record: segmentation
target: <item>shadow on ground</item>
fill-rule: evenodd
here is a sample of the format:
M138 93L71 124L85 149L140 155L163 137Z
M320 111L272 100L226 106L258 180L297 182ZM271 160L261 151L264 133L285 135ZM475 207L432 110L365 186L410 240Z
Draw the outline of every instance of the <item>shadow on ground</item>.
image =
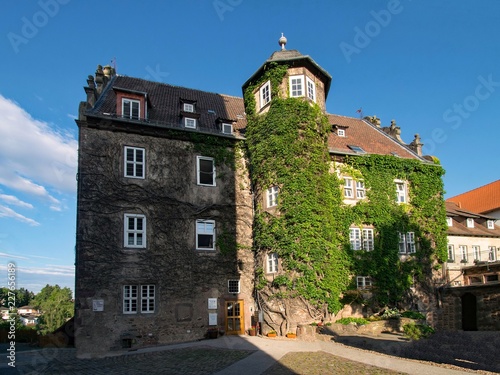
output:
M498 356L500 345L500 331L454 332L439 332L432 335L428 338L415 341L410 341L399 334L384 333L379 336L355 335L339 335L325 328L321 334L332 336L333 341L349 346L404 358L433 362L434 363L451 365L473 370L480 370L500 373L500 363Z

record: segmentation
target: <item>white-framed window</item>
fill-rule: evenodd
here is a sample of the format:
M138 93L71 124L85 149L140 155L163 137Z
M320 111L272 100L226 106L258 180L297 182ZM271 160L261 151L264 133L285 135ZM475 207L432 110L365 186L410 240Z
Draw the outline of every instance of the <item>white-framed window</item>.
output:
M240 293L240 280L238 279L232 279L228 280L228 293L235 294L236 294Z
M260 108L264 107L267 104L271 101L271 86L270 81L268 81L262 86L261 87L259 91L260 93Z
M144 313L154 313L155 309L155 285L141 285L141 312Z
M136 120L139 119L140 113L140 102L141 101L124 98L122 100L122 117Z
M450 244L449 243L447 247L448 257L448 262L453 263L455 259L454 246L455 245Z
M467 261L467 246L465 245L459 245L459 249L460 257L461 262L466 263Z
M289 80L290 92L290 97L303 97L304 95L304 76L300 75L296 76L290 76Z
M350 242L352 250L357 250L374 251L374 233L372 228L350 228Z
M276 253L268 253L266 257L267 269L267 273L274 273L278 272L278 254Z
M452 225L452 217L446 217L446 222L448 227L451 227Z
M357 276L356 279L357 285L357 289L363 290L364 289L368 289L372 287L372 281L370 276Z
M123 314L133 314L137 313L138 309L138 303L137 305L138 297L138 285L123 285Z
M125 146L124 149L124 162L125 166L124 171L124 175L125 177L145 179L145 149L141 148Z
M233 130L233 128L232 124L226 123L222 123L222 133L227 134L232 134Z
M124 247L129 248L146 248L146 219L145 215L135 214L124 214Z
M196 250L215 250L215 220L208 220L200 219L196 221Z
M494 221L492 220L487 220L487 228L490 229L495 229Z
M363 240L362 247L363 245L363 250L369 251L373 251L374 249L374 242L373 229L369 228L367 229L362 229Z
M313 81L308 77L306 77L307 92L307 96L311 101L316 102L316 94L315 85Z
M474 228L474 219L472 218L467 218L467 227L470 228Z
M344 198L352 198L354 197L353 190L353 179L349 177L344 177Z
M362 199L365 197L366 193L364 182L365 181L356 181L356 198L358 199Z
M337 129L337 135L340 137L345 137L345 129Z
M398 232L399 240L399 253L402 254L411 254L416 252L416 249L415 236L414 232L408 232L406 233Z
M268 208L277 206L278 202L278 196L279 190L278 186L272 186L266 190L267 204L267 206Z
M216 182L215 177L216 177L215 164L214 159L210 157L197 156L197 184L205 186L215 186Z
M140 307L140 313L155 313L155 285L150 284L146 285L123 285L123 314L135 314L139 312L139 305Z
M197 120L193 118L185 117L184 120L184 125L186 128L190 128L195 129L197 124Z
M183 106L183 111L185 112L189 112L193 113L194 111L194 105L190 103L184 103Z
M480 246L474 245L472 247L472 251L474 259L475 260L479 261L481 260L480 251Z
M491 261L496 261L497 259L497 251L495 246L488 246L488 260Z
M361 250L362 248L361 235L361 230L358 228L350 228L349 230L350 236L349 234L350 239L351 249L354 250Z
M395 181L396 187L396 202L399 204L403 203L407 203L407 191L405 182L397 180Z

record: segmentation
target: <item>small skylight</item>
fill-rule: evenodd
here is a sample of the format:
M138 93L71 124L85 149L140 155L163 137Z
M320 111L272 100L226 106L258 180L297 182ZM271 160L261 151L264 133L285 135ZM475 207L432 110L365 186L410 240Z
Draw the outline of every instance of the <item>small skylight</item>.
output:
M400 157L397 152L391 152L392 155L396 157Z
M213 110L209 109L208 112L208 114L215 114L217 113Z
M364 154L367 152L360 147L361 146L352 145L348 145L348 147L352 150L357 153Z

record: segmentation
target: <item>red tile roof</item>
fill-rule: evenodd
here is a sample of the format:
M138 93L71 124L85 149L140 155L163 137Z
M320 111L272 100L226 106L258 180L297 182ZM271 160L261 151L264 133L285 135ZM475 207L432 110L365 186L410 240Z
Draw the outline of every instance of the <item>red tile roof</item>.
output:
M500 208L500 178L499 180L469 191L447 199L447 202L454 202L462 208L475 212L482 213L487 213Z
M348 146L360 146L367 154L394 155L404 158L424 160L406 146L400 143L388 135L379 128L366 121L361 119L331 114L328 115L330 124L339 126L345 129L345 137L340 137L334 132L331 133L328 140L328 144L331 152L342 154L357 154Z

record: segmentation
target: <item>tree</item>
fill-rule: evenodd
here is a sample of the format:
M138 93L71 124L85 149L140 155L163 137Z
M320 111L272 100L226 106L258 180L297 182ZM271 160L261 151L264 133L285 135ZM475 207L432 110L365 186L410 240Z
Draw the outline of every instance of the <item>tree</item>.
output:
M73 316L74 310L74 306L71 289L66 287L62 288L58 285L52 286L47 284L35 297L33 301L33 305L41 310L42 314L39 319L38 328L43 335L54 331L65 323L69 319Z
M15 301L15 307L17 308L28 305L31 303L34 297L34 293L24 288L17 289L12 291L5 287L0 288L0 306L5 307L10 307L8 304L9 301ZM15 299L12 299L12 293L14 293Z

